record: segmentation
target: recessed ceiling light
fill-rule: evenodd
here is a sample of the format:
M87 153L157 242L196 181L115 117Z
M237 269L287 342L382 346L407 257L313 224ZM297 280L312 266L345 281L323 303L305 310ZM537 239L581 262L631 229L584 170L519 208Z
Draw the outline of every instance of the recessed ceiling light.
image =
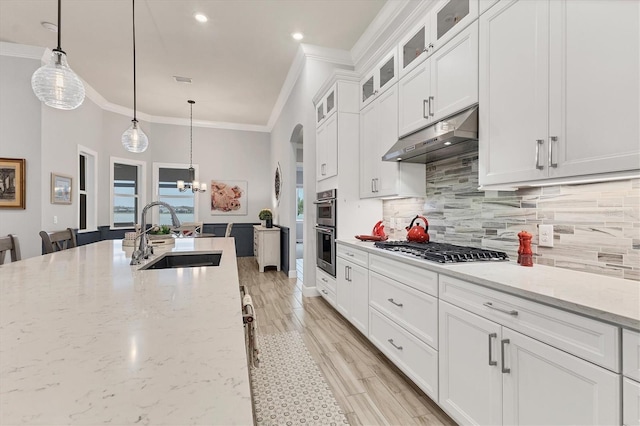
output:
M304 35L303 34L299 32L294 32L296 33L292 33L291 35L295 40L299 41L303 39L304 37Z
M57 25L49 22L44 21L42 22L41 23L42 27L52 32L56 33L58 32L58 28Z
M201 13L196 13L194 16L197 21L203 23L208 21L208 17L205 15Z

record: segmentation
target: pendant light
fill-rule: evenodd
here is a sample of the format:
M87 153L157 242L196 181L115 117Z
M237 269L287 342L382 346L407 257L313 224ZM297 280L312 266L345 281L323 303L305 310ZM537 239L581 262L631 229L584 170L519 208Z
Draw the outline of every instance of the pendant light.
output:
M185 182L182 180L177 180L177 187L180 192L184 192L191 188L192 193L201 192L205 192L207 188L207 185L194 180L195 178L195 170L192 165L192 158L193 120L193 105L196 102L192 100L188 100L191 109L190 116L190 159L189 174L190 182Z
M83 84L79 77L72 71L67 62L66 54L61 48L61 0L58 1L57 47L52 51L50 62L44 65L34 72L31 79L32 88L38 99L46 105L57 109L68 110L73 110L83 103L85 96L85 89Z
M134 114L132 124L122 135L122 143L125 148L128 151L135 153L140 153L145 151L148 146L148 137L139 126L136 116L136 60L135 37L135 0L132 0L133 39L133 86L134 90L133 103L133 108Z

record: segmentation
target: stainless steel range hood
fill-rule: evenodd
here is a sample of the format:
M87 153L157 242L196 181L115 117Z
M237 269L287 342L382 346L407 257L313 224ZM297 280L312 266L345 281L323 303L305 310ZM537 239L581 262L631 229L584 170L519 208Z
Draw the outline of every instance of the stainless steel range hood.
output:
M398 140L382 158L383 161L402 161L414 163L429 163L434 161L477 150L478 144L478 107L477 105L457 114Z

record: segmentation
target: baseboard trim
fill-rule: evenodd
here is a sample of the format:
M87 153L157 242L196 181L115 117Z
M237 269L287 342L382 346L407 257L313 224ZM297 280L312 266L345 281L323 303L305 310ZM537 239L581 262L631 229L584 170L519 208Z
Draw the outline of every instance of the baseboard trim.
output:
M288 273L288 278L297 278L297 271L295 270L290 270Z
M302 289L302 295L305 297L318 297L321 295L320 294L316 287L311 287L303 286Z

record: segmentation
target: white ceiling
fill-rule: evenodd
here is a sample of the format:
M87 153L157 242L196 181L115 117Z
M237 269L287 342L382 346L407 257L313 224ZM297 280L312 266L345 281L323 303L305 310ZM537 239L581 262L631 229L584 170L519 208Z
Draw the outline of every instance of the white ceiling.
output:
M189 117L188 99L195 99L194 120L266 126L300 43L292 39L291 32L301 31L306 35L302 43L350 51L387 0L136 0L136 44L137 108L139 112L159 117ZM62 48L66 51L71 68L111 104L133 108L132 16L132 2L128 0L62 0ZM0 41L53 48L57 45L57 34L42 28L41 21L57 23L57 0L0 0ZM209 22L202 24L193 18L197 11L209 16ZM193 78L193 84L175 83L174 75Z

